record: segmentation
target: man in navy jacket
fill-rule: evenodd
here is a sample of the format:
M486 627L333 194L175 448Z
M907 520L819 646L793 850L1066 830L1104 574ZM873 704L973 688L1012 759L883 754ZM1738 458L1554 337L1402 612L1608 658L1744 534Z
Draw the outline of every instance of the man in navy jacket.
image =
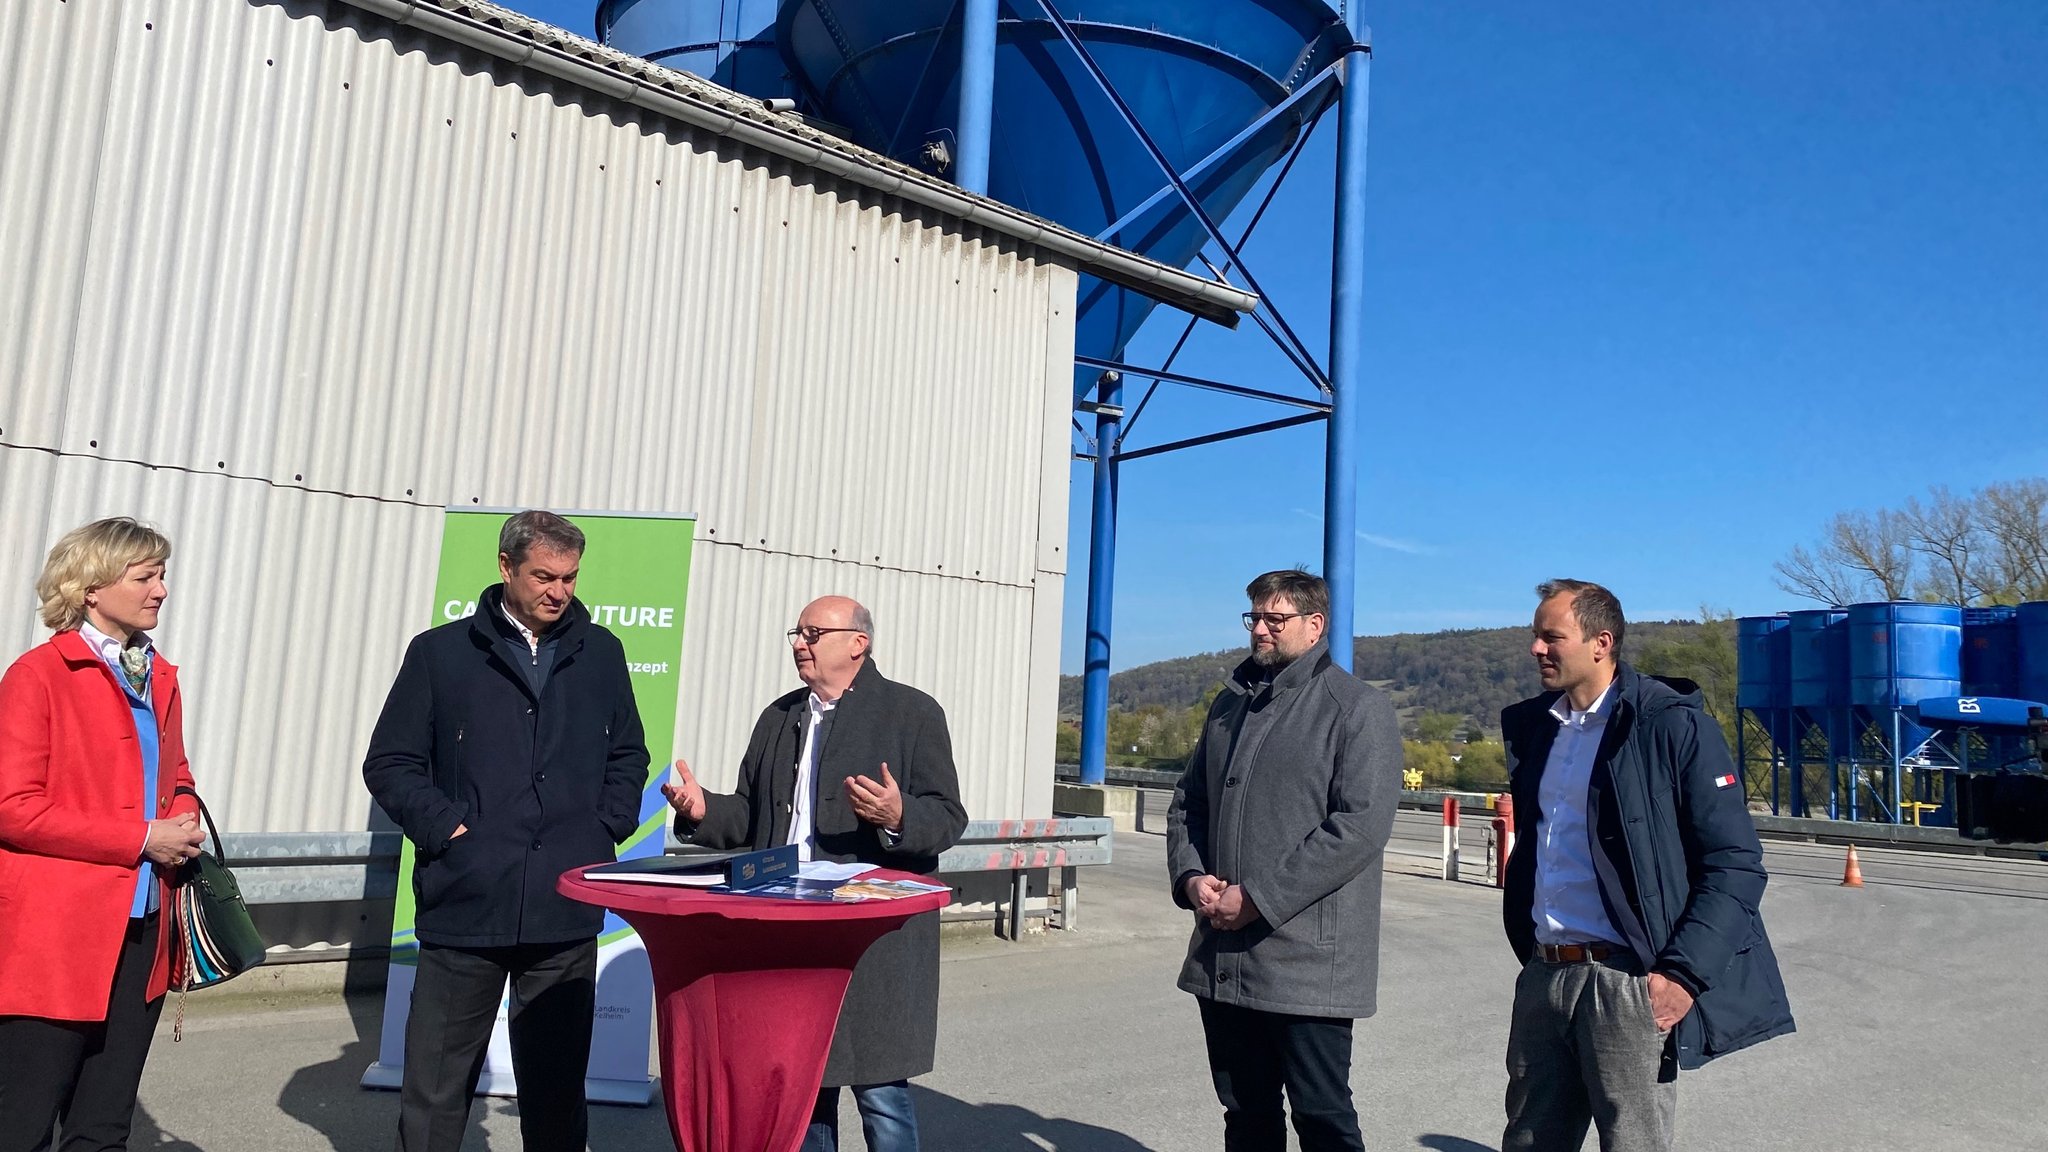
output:
M1740 775L1694 684L1642 676L1617 658L1626 627L1618 599L1596 583L1558 579L1539 586L1532 648L1546 693L1504 710L1501 724L1510 759L1517 839L1505 875L1503 917L1509 941L1524 966L1517 983L1508 1048L1507 1122L1502 1152L1578 1149L1590 1124L1597 1123L1603 1152L1669 1149L1674 1131L1677 1071L1794 1029L1784 987L1758 912L1767 877Z
M585 540L579 528L551 512L529 511L510 517L501 532L499 565L504 582L482 592L473 615L424 632L411 645L374 731L363 771L372 796L415 845L416 931L420 947L407 1028L397 1148L402 1152L455 1152L460 1146L500 999L510 978L509 1034L525 1152L583 1152L588 1132L584 1085L592 1033L597 944L603 911L557 895L556 879L569 868L613 860L616 846L635 830L649 762L622 646L573 596Z

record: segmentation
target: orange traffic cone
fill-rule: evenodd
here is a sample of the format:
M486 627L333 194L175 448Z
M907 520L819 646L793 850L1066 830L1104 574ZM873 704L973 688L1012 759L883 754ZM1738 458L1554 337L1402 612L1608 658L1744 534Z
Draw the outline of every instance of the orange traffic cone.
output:
M1864 887L1864 883L1855 846L1852 844L1848 846L1844 875L1840 886L1856 888Z

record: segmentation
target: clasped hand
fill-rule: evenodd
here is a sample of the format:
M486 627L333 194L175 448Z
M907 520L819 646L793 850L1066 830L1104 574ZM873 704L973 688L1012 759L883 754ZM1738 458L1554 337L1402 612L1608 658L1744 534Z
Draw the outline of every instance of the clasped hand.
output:
M1237 930L1248 926L1262 917L1255 903L1241 885L1231 884L1213 875L1192 876L1187 882L1186 894L1196 913L1218 930Z
M150 821L143 853L144 857L153 863L167 867L174 867L198 855L206 836L196 816L189 813Z

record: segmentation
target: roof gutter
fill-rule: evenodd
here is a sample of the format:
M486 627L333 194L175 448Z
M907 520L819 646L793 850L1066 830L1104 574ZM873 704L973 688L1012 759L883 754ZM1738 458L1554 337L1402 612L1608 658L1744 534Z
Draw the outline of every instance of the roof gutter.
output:
M488 3L453 0L344 0L352 6L401 25L410 26L692 126L990 230L1071 262L1080 270L1179 309L1230 327L1261 303L1256 294L1170 266L1068 230L992 199L974 195L909 167L766 110L759 103L692 76L638 59Z

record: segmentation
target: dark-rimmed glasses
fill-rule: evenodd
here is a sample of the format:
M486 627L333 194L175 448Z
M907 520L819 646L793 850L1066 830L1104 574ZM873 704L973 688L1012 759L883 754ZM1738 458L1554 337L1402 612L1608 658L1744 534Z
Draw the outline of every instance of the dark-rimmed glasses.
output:
M1316 614L1300 612L1283 613L1279 612L1248 612L1242 614L1242 621L1247 631L1253 630L1257 624L1263 622L1270 632L1278 633L1284 630L1288 621L1297 618L1303 618Z
M836 627L824 628L805 626L790 629L785 635L793 648L800 641L806 645L815 645L823 635L844 632L861 632L861 629L849 627Z

